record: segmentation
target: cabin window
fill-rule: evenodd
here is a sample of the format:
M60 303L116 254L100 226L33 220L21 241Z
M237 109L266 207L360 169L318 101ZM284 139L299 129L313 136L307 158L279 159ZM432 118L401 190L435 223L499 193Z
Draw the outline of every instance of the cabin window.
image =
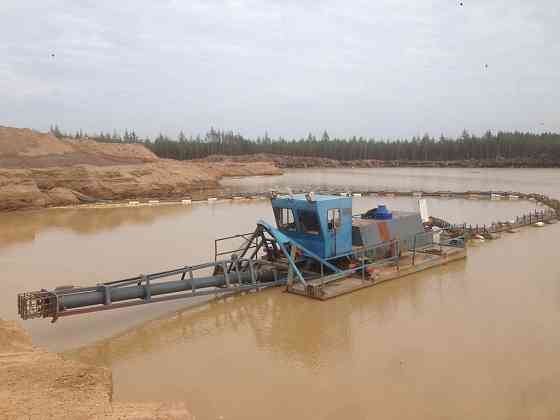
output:
M311 234L316 234L318 235L320 231L320 227L316 211L298 210L298 217L301 228L304 233Z
M328 229L331 230L335 230L340 227L341 223L341 210L339 209L329 209L327 214L328 218Z
M278 228L286 230L295 231L296 229L295 219L294 217L293 210L289 208L274 208L275 217L277 222Z

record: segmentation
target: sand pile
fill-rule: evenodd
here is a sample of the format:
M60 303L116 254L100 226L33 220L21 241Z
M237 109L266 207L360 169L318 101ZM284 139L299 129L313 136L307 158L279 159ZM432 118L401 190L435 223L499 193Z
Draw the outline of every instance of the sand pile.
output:
M38 132L34 130L5 127L0 126L0 168L39 168L59 166L71 166L81 164L89 164L97 166L104 166L124 164L137 164L147 162L153 162L158 160L157 156L140 144L118 144L100 143L87 139L59 139L51 134Z
M234 162L226 159L218 161L178 161L158 158L141 144L111 144L99 143L89 140L58 139L50 134L38 133L32 130L0 127L0 210L11 210L70 205L105 200L133 200L150 198L167 199L182 198L198 191L217 188L220 177L228 176L269 175L282 173L271 161Z

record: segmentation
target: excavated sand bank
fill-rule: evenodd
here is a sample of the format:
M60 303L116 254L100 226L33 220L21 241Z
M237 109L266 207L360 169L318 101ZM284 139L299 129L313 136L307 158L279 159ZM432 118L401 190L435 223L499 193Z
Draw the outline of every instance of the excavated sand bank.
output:
M59 139L49 134L39 133L32 130L0 127L0 210L13 210L60 206L107 200L130 200L151 198L166 199L182 198L198 191L217 188L220 177L232 176L273 175L282 173L271 161L258 161L244 162L228 160L212 161L205 160L191 161L178 161L158 158L141 144L108 144L87 140Z
M81 362L66 359L57 354L45 351L34 347L28 334L14 321L0 321L0 419L65 419L116 419L129 420L133 419L190 420L194 418L183 403L112 403L112 379L110 370L103 367L92 366Z

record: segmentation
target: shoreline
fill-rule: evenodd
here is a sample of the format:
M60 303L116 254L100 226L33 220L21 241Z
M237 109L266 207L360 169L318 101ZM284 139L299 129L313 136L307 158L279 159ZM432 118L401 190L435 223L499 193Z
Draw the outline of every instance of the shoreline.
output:
M213 156L205 159L189 161L162 160L138 165L109 166L99 167L88 165L65 167L8 169L0 168L0 212L8 212L55 208L123 207L134 202L138 205L144 205L180 203L184 200L193 202L217 199L247 198L264 195L265 192L233 194L220 184L221 179L282 175L285 169L335 170L390 168L509 169L555 169L559 167L529 166L486 166L479 164L468 165L444 165L434 161L416 165L377 161L337 161L320 158L292 157L265 155L250 156Z
M8 209L0 207L0 213L5 212L9 213L41 210L68 209L90 209L113 208L148 207L168 205L195 205L205 203L217 203L233 201L261 200L270 198L271 191L256 191L252 192L242 191L232 192L230 188L219 183L223 179L235 179L255 177L265 177L283 175L283 171L276 166L273 171L267 170L249 174L228 174L219 176L214 184L206 188L197 187L189 190L182 194L161 192L144 195L123 194L117 199L88 197L84 199L76 192L78 199L58 204L48 204L41 206L24 206ZM412 191L388 189L350 191L336 188L334 189L322 189L314 192L329 194L351 194L389 196L415 196L420 193L427 197L442 197L447 198L451 197L478 198L486 198L490 199L492 194L500 195L505 199L509 196L535 196L540 195L535 193L527 193L512 191L478 191L474 190L454 192L448 191ZM334 168L328 167L310 167L308 168L283 168L296 170L301 169L307 170L338 169L353 169L349 167ZM293 193L304 193L308 190L294 189ZM525 168L529 169L546 169L544 168ZM271 162L258 162L267 164ZM508 168L494 168L498 169L510 169Z
M81 165L65 167L10 169L0 169L0 211L11 211L37 209L66 206L87 205L99 203L146 200L196 199L222 189L219 182L222 178L231 177L282 175L282 170L269 161L259 161L248 163L227 161L217 162L187 162L160 160L160 161L136 165L102 166Z
M462 168L471 169L480 168L497 169L502 168L519 169L523 168L532 169L555 169L560 168L560 162L534 159L510 159L488 160L458 160L448 161L426 160L378 160L374 159L342 160L312 156L295 156L268 154L264 153L253 155L212 155L200 161L219 162L227 160L243 163L247 163L259 161L268 161L272 162L281 169L311 168Z
M452 198L490 200L525 200L543 204L555 210L560 212L560 201L537 193L528 193L513 191L490 190L486 191L475 190L459 191L448 191L444 190L436 191L410 190L355 190L351 191L339 189L323 189L314 192L323 194L340 195L359 197L365 196L392 197L407 197L420 198L424 197L435 198ZM134 200L104 201L74 205L44 207L45 210L64 209L93 209L116 208L152 207L170 205L179 205L188 206L202 204L206 204L270 199L271 191L263 191L251 193L242 193L232 194L223 190L212 190L211 195L207 189L195 198L183 199L178 200L171 198L154 199L138 198ZM294 189L293 194L306 193L308 190Z

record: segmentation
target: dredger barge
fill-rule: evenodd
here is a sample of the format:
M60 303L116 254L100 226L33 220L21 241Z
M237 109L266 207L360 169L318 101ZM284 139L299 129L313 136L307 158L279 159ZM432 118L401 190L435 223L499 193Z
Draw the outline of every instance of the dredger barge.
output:
M171 270L102 283L89 287L62 286L54 289L22 293L18 295L18 312L23 319L40 318L52 318L53 323L60 317L205 295L224 295L284 285L288 292L320 300L324 300L423 270L466 258L466 248L463 236L443 236L424 220L419 212L391 212L383 204L362 214L352 215L352 197L308 193L282 196L273 194L271 200L276 226L260 220L253 232L216 239L214 261L198 265L181 267Z

